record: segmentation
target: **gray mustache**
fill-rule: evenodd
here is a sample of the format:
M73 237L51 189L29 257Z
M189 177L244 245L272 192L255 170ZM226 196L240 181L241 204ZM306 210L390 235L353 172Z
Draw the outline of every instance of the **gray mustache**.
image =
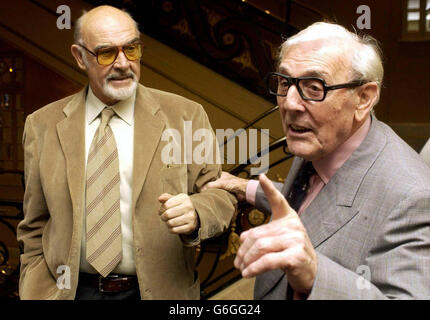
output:
M106 81L120 79L129 77L133 79L134 81L135 77L135 74L132 72L128 72L126 73L116 73L110 74L110 75L106 77Z

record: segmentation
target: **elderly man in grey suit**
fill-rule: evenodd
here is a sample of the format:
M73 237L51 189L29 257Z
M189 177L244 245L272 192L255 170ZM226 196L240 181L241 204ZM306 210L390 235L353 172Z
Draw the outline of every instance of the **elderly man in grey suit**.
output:
M259 181L241 179L224 172L219 180L209 183L206 187L219 187L235 193L239 200L247 200L261 210L272 213L271 222L242 233L240 246L234 264L241 270L243 277L256 277L254 295L255 299L384 299L388 298L407 299L430 299L430 170L420 157L385 124L377 120L372 111L379 99L383 73L379 49L376 42L368 36L359 36L338 25L317 22L284 42L281 47L277 72L268 76L269 91L277 97L283 127L289 150L296 155L284 185L273 184L264 176L260 176ZM301 190L306 191L303 202L298 201L297 182L304 177L304 167L310 171Z

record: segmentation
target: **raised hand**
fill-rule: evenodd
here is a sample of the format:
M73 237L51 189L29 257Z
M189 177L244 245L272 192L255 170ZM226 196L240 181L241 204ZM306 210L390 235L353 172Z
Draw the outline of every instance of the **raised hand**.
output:
M267 224L254 228L242 233L240 238L241 244L234 262L235 267L241 270L243 278L253 277L269 270L280 269L285 272L289 283L295 291L307 294L312 288L317 270L317 256L305 229L298 215L289 205L287 201L281 193L275 188L270 180L264 175L259 175L260 184L270 204L272 212L272 221Z

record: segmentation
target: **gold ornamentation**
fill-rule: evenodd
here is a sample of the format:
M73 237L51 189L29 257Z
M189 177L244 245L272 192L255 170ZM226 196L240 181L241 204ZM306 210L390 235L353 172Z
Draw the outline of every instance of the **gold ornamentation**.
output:
M229 236L228 241L228 245L227 249L225 253L221 255L220 260L224 260L228 256L237 254L240 244L240 239L239 235L232 230Z
M260 211L256 209L252 209L248 214L248 220L251 225L255 227L256 226L258 226L264 223L265 219L265 215Z
M225 253L220 256L220 261L231 255L236 255L238 251L240 244L240 239L239 235L235 232L236 226L236 218L238 213L237 208L237 206L232 220L231 229L228 239L227 249Z
M223 44L226 45L231 45L233 44L235 39L234 35L230 33L226 33L225 35L224 33L223 40Z
M191 38L195 38L193 34L191 33L189 25L187 20L185 19L181 19L177 24L172 26L172 29L177 30L182 34L185 34L191 37Z
M242 65L242 68L248 68L256 72L258 72L258 71L253 64L251 58L251 56L248 45L247 45L245 41L245 48L240 56L233 58L233 62L234 61Z
M281 177L277 172L276 174L276 181L279 182L284 183L285 179L286 178Z
M213 28L217 23L223 19L223 17L215 12L204 6L200 7L205 11L207 16L208 22Z

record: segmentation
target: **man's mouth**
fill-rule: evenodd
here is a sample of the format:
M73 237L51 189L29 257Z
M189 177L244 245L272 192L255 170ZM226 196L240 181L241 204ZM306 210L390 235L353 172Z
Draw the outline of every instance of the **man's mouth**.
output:
M128 74L111 74L111 75L107 77L107 81L116 81L120 82L121 81L125 81L130 79L132 80L134 79L134 75L130 73L126 73Z
M110 81L121 81L129 79L131 79L134 77L130 76L126 76L124 77L114 77L107 79Z
M311 129L309 129L309 128L297 125L292 124L290 125L289 126L290 130L291 130L295 133L305 133L311 131Z

